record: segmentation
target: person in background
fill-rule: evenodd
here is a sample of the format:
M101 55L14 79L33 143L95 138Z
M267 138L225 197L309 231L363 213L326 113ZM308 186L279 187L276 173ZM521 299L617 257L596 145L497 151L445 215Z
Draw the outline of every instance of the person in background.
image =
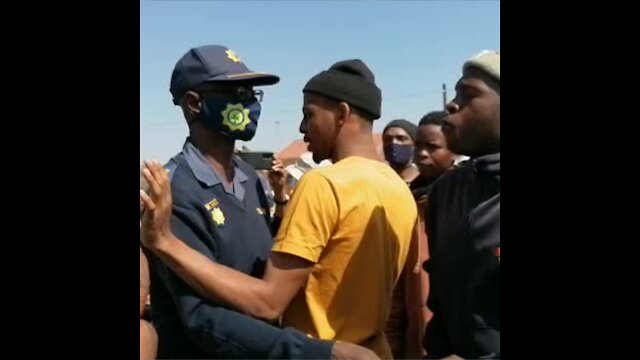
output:
M457 165L462 161L469 158L454 153L448 148L445 136L442 130L443 120L448 113L444 111L435 111L427 114L420 120L417 132L414 154L414 161L419 171L419 176L412 181L410 185L411 190L419 204L424 205L426 201L426 195L438 178L452 167Z
M408 185L418 175L418 171L413 162L414 145L416 136L417 126L409 121L402 119L390 121L384 129L382 135L383 148L385 159L388 163L400 176Z
M428 246L424 223L424 214L428 190L442 174L454 166L459 157L448 149L442 129L442 120L447 113L443 111L435 111L427 114L421 119L417 128L413 160L419 171L419 176L412 181L410 186L418 208L419 224L411 245L407 261L401 277L394 291L394 298L388 328L388 336L395 341L392 345L394 351L394 357L400 359L412 359L421 358L426 354L422 345L422 341L427 323L432 315L426 306L429 289L429 279L421 264L428 259Z
M318 164L313 161L312 157L312 153L307 152L302 154L298 160L295 163L288 166L285 169L287 173L287 182L288 194L291 196L297 184L301 179L304 174L313 169L318 168L322 168L331 165L331 162L328 160L324 160Z

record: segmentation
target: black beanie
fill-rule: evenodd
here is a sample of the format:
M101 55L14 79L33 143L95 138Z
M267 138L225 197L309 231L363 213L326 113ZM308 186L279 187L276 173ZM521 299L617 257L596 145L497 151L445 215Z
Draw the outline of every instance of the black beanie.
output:
M337 62L327 70L316 75L308 81L303 90L305 92L318 94L339 101L343 101L368 113L372 116L372 120L380 118L381 110L381 90L376 86L374 75L364 62L358 59Z
M406 120L402 119L397 119L399 120L394 120L387 124L383 131L383 135L389 128L393 127L397 127L401 128L406 131L411 138L415 141L417 134L417 126L414 124Z

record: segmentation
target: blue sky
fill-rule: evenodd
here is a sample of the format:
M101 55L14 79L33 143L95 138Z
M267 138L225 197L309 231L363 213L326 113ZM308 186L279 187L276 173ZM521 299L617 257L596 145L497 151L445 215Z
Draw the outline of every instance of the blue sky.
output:
M188 131L180 109L172 104L169 88L170 75L177 60L192 47L209 44L222 44L234 50L252 70L275 73L282 78L278 85L263 88L265 97L256 137L249 143L238 142L237 146L245 145L254 150L279 151L292 141L301 138L297 128L301 119L302 89L308 79L338 61L350 58L361 58L372 69L383 95L382 116L375 124L374 131L379 132L391 120L401 117L416 123L424 113L442 108L442 83L447 83L449 100L454 96L453 88L460 75L461 66L465 59L482 49L500 49L500 13L498 1L214 1L141 1L140 9L140 159L154 158L164 162L180 150Z

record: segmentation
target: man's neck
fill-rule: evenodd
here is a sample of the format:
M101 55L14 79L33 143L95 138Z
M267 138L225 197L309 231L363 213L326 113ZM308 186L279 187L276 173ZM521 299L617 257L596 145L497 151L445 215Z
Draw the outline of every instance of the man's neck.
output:
M466 155L473 159L493 154L500 153L500 139L499 138L495 139L494 138L491 142L487 142L484 147L480 147L475 153L464 154Z
M498 138L494 138L490 144L489 143L487 147L481 156L483 156L493 154L500 153L500 141L499 136Z
M227 183L231 183L233 181L234 173L234 166L232 161L232 157L234 149L235 141L228 138L220 134L214 133L210 131L192 131L190 137L193 144L200 151L207 162L218 174L223 174Z
M372 133L364 131L365 132L360 132L339 138L336 144L335 152L332 161L335 163L345 158L355 156L378 161L382 161L376 149Z

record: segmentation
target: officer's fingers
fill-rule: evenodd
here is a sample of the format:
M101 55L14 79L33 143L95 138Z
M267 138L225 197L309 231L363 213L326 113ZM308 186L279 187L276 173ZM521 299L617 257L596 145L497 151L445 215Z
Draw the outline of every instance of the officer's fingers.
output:
M158 170L158 164L156 160L150 160L147 165L151 173L154 177L157 183L160 184L161 184L161 178L160 174Z
M155 160L147 160L149 161L145 161L145 165L149 170L151 174L154 178L156 182L159 186L162 186L162 179L161 174L158 169L158 162Z
M154 168L155 170L154 175L158 181L160 185L164 188L166 188L168 184L168 171L163 167L161 163L156 160L154 160Z
M169 171L162 165L156 160L154 160L154 163L156 180L158 180L161 192L156 195L159 197L158 202L158 206L162 206L164 208L171 207L172 200L170 184L169 177L168 175Z
M143 170L143 174L145 178L146 178L149 184L149 190L152 196L156 197L157 195L158 197L161 192L161 188L158 182L151 172L150 168L153 166L149 163L145 163L145 167Z
M162 196L164 204L169 204L172 202L171 189L171 184L169 180L169 170L165 169L158 161L157 166L158 176L160 179L160 184L162 193L158 195Z
M144 190L140 190L140 199L146 211L154 211L155 209L155 204L154 202Z

